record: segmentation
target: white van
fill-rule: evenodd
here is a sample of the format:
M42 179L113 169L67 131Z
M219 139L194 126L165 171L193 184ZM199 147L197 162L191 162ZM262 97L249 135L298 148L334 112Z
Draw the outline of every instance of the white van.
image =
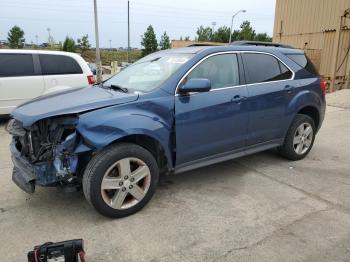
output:
M94 77L88 65L84 59L77 54L67 52L51 51L0 49L0 115L7 115L18 105L26 101L41 95L66 89L87 86L95 83Z

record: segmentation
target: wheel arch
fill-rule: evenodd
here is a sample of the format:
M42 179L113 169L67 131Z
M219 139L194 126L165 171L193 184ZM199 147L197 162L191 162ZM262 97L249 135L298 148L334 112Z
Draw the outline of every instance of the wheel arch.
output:
M320 113L318 109L314 106L310 105L302 108L297 112L297 114L301 114L306 115L313 119L315 124L316 130L320 129L319 128L320 122Z
M322 109L324 107L324 103L321 98L320 95L313 91L307 90L303 90L294 97L289 104L287 112L290 116L288 127L291 125L297 114L301 114L306 115L312 118L315 122L316 130L319 130L323 120Z
M154 157L157 162L158 165L161 173L166 172L170 169L171 169L172 163L172 159L169 159L169 155L164 147L161 143L160 141L153 137L145 134L130 134L132 135L127 135L119 138L111 142L110 145L111 145L123 142L133 143L142 147L149 151Z

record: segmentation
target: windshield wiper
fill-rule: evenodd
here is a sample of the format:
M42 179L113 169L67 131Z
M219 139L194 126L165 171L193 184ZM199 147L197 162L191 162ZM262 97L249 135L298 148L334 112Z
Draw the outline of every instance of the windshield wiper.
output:
M124 93L128 93L129 92L128 88L117 85L111 85L109 86L101 85L101 87L106 88L112 89L116 91L120 91Z

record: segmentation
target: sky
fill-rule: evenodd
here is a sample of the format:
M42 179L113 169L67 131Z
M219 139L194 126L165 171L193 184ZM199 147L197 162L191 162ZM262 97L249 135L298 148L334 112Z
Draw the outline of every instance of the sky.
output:
M172 40L188 36L192 39L196 36L196 30L201 25L212 27L212 22L216 22L215 28L225 25L230 27L232 15L239 10L246 9L247 13L240 13L234 20L233 28L238 29L243 20L250 20L257 33L266 33L272 36L276 0L216 0L212 1L196 0L130 0L130 26L131 46L140 48L141 36L149 25L153 26L159 40L165 30ZM8 32L12 26L17 25L24 29L26 43L36 43L37 34L39 44L48 40L48 27L55 41L63 41L66 35L77 39L88 33L90 42L94 47L95 43L93 9L93 0L0 0L0 40L6 40ZM127 46L127 0L97 0L100 41L100 46L108 48L112 46L114 48Z

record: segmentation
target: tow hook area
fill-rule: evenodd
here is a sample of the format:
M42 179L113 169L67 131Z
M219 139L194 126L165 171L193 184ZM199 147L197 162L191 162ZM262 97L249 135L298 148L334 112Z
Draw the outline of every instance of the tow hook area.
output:
M23 158L21 156L19 151L17 150L14 142L12 142L10 146L11 151L12 155L12 160L14 164L12 179L16 185L26 192L31 194L35 192L35 187L34 182L36 178L36 174L30 163Z
M14 167L12 177L13 182L20 188L27 193L32 194L34 193L35 189L34 181L26 181L25 177L21 171L16 167Z

